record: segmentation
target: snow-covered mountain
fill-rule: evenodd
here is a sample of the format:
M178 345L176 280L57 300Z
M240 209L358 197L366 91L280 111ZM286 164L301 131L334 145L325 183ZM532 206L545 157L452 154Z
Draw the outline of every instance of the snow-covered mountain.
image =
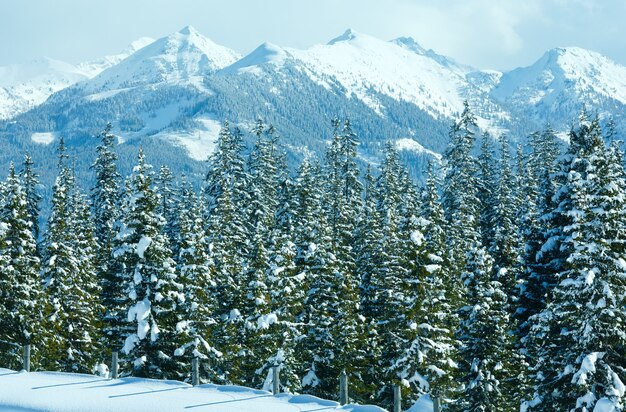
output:
M578 48L553 49L531 66L506 72L476 69L427 49L408 36L386 41L350 30L326 43L302 50L264 43L244 56L213 42L191 27L186 28L157 40L145 39L136 42L124 53L77 65L47 60L31 67L0 68L0 117L14 117L9 121L0 123L0 134L10 154L21 148L50 153L55 136L64 135L69 145L84 147L85 165L93 145L89 139L111 121L121 144L120 151L129 157L138 143L150 152L156 163L169 163L193 173L195 161L203 160L212 152L221 122L226 119L246 130L259 116L274 124L281 134L290 158L295 159L311 152L323 153L330 133L330 119L337 116L350 116L361 140L360 155L363 161L376 162L385 141L394 140L415 175L419 176L426 160L438 158L446 146L449 127L466 99L477 116L480 127L495 134L507 133L517 140L549 123L559 131L566 131L585 103L589 111L598 111L604 119L610 115L620 124L626 125L626 68L596 53Z
M144 37L133 42L121 53L82 63L76 65L46 57L22 64L17 64L0 67L0 119L8 119L28 110L42 103L52 94L78 82L92 78L108 68L117 64L154 40L148 37Z
M0 67L0 119L7 119L42 103L53 93L63 89L77 82L88 78L86 74L74 65L49 58L42 58L23 64L18 64Z
M235 62L240 56L235 52L225 47L216 44L202 35L190 25L180 31L155 41L100 74L84 85L84 89L92 92L116 90L151 84L167 83L190 84L202 86L203 77Z
M392 98L409 102L424 110L434 117L451 117L462 109L462 103L467 97L469 85L465 75L478 70L462 65L449 58L437 54L431 50L427 51L411 38L401 38L391 41L384 41L349 29L344 33L324 45L317 45L305 50L285 48L265 43L226 70L230 72L235 70L259 73L258 67L268 63L274 63L279 69L284 61L295 62L312 79L327 88L336 81L345 89L346 97L354 96L379 113L382 113L381 103L372 92L379 93Z
M77 65L78 69L87 75L89 79L94 77L103 71L119 63L123 60L141 49L154 42L154 39L149 37L142 37L130 43L131 44L120 53L81 63Z
M595 52L576 47L550 49L536 62L530 66L516 69L503 74L500 80L491 93L493 98L511 107L519 108L523 115L532 117L537 121L549 121L558 125L572 120L573 111L580 110L583 104L592 111L598 111L600 115L623 118L626 101L626 68Z

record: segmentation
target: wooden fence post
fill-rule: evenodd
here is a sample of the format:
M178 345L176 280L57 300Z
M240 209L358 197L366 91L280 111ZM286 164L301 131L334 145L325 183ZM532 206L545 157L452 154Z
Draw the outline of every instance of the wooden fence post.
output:
M401 395L401 385L397 384L393 386L394 399L393 412L401 412L401 404L402 400Z
M276 395L280 393L280 375L279 370L280 372L280 367L278 366L273 366L272 371L272 391L273 395Z
M31 347L30 343L28 343L24 345L24 350L23 367L26 372L30 372L30 365Z
M341 372L340 377L340 386L339 401L341 405L346 405L348 402L348 378L346 373L345 370Z
M112 355L111 368L110 375L112 379L117 379L118 377L118 352L113 350Z
M199 358L194 356L192 359L192 386L197 386L199 383Z
M438 396L434 396L432 399L433 403L433 412L440 412L440 399Z

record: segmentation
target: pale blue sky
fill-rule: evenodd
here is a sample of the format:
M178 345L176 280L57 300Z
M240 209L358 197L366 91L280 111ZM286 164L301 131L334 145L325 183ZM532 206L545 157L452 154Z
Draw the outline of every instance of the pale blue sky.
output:
M384 39L390 39L401 36L412 36L423 46L480 68L506 69L531 64L548 49L559 46L579 46L597 51L626 66L626 1L620 0L250 0L0 0L0 65L23 62L42 56L77 62L119 52L131 41L142 36L161 37L190 24L212 40L244 54L266 41L289 47L305 48L318 43L324 43L349 28Z

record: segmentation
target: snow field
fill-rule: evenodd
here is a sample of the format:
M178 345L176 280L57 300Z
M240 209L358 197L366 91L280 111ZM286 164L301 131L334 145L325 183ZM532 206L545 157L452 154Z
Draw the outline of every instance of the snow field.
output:
M197 411L247 411L260 412L264 411L279 412L328 411L380 412L385 410L375 406L346 405L342 407L337 402L324 400L308 395L281 394L274 396L270 392L235 386L224 386L209 384L193 387L183 382L135 378L109 379L96 376L53 372L39 372L25 373L0 368L0 412L17 411L85 412L98 411L132 412L148 410L152 412Z

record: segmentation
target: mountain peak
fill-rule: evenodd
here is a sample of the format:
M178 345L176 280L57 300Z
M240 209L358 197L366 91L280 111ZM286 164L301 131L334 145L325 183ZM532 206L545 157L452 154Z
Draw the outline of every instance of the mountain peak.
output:
M400 37L393 40L391 42L408 49L423 55L427 54L427 50L421 46L421 45L411 37L407 36L405 37Z
M572 46L567 47L558 47L548 50L539 61L548 64L551 62L560 65L558 66L578 64L587 65L595 62L604 61L611 61L601 54L584 48Z
M187 25L178 31L178 33L185 35L200 34L193 26L189 25Z
M348 28L344 33L339 36L334 38L328 42L328 45L332 45L341 42L348 42L364 36L362 34L356 31L351 28Z
M279 63L287 57L287 52L281 47L269 42L264 42L250 53L225 69L227 72L240 71L254 71L253 68L266 63Z
M136 51L123 61L101 73L87 85L96 92L102 89L116 89L164 82L171 83L191 81L195 84L201 84L200 80L203 76L216 71L231 64L239 58L238 54L231 50L215 43L201 34L191 26L187 26L178 31L154 41Z
M579 105L586 103L591 105L605 98L610 98L626 104L626 67L620 65L599 53L578 47L557 47L545 52L542 57L530 66L515 69L505 74L499 84L494 90L493 95L501 101L515 101L515 104L557 104L562 101L575 101Z
M470 66L458 63L457 61L447 56L441 55L431 49L427 49L422 46L415 40L411 37L400 37L390 41L391 43L410 51L418 55L426 57L431 59L453 71L460 75L464 76L468 73L478 70Z

